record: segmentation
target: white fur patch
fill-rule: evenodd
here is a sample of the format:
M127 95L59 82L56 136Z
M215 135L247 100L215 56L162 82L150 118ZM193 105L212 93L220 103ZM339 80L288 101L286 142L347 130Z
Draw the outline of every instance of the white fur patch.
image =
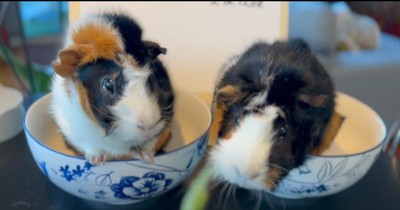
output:
M115 131L120 137L122 141L135 141L139 144L152 138L161 131L165 124L165 121L159 121L161 117L161 111L156 99L146 88L147 79L151 72L146 68L138 70L134 70L130 68L123 70L124 76L129 83L127 84L122 98L112 108L112 112L118 119L119 123ZM140 130L138 126L146 127L146 130Z
M233 132L232 137L228 140L221 139L218 144L211 152L211 160L214 165L216 177L249 189L264 189L264 181L268 168L267 164L273 143L274 132L273 131L273 121L278 115L278 108L275 106L266 106L262 115L255 114L247 116L242 120L237 129Z
M268 94L268 92L266 91L264 91L260 93L252 98L253 99L249 102L248 106L252 107L256 107L257 106L262 105L266 102L266 98Z
M50 108L56 122L62 132L67 138L72 145L83 153L87 155L97 156L103 153L111 154L111 156L118 155L122 155L130 153L130 147L142 144L146 140L154 139L154 135L158 134L165 125L165 121L160 121L157 125L150 129L142 131L136 126L139 124L138 120L141 116L144 122L150 125L154 124L161 118L160 109L156 101L155 97L151 96L145 88L147 79L151 72L146 69L134 70L130 67L123 70L124 75L129 82L126 87L123 97L112 109L118 120L119 125L110 135L106 136L104 129L91 119L87 115L81 105L78 93L75 86L71 80L63 78L56 74L53 79L52 98ZM148 141L149 145L145 144L146 150L152 150L155 141ZM67 93L66 86L68 89L70 96Z

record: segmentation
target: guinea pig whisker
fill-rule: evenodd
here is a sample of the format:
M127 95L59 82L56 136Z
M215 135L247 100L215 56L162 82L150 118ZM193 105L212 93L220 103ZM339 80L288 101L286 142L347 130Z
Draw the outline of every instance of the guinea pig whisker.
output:
M283 167L273 163L268 163L268 166L277 168L282 170L286 172L290 172L291 171Z
M234 203L234 205L238 205L236 198L237 185L235 184L231 184L233 185L232 196Z
M173 102L169 104L165 109L170 109L174 104L174 102Z
M275 209L274 206L273 206L269 196L271 196L267 193L265 193L265 197L267 201L268 205L270 209Z
M220 206L222 202L224 195L226 192L229 186L229 183L225 182L220 192L219 193L219 198L217 204L217 206Z
M282 210L286 210L286 206L284 201L283 198L280 198L282 208L284 209Z
M222 210L223 209L228 209L226 208L227 204L227 203L232 192L233 186L232 184L228 184L229 187L228 187L224 202Z
M116 120L115 116L114 116L110 113L109 113L106 111L92 105L91 104L91 108L92 108L98 112L102 115L106 116L106 117L110 118L110 120L114 121Z
M216 180L215 183L214 183L208 188L211 190L218 186L218 185L222 184L222 181L218 180Z
M172 118L165 116L160 117L163 119L161 120L165 120L163 121L167 124L171 122L172 122L173 118Z
M259 92L256 92L251 94L247 97L246 98L244 101L244 103L246 103L247 104L250 100L251 102L251 99L255 96L259 94Z
M171 111L163 111L162 110L161 115L165 117L170 117L170 119L173 115L173 112Z
M257 191L258 193L256 204L254 210L256 210L260 209L262 201L262 196L263 192L260 190Z
M271 73L271 66L273 62L273 59L270 58L267 66L267 70L266 73L267 75Z

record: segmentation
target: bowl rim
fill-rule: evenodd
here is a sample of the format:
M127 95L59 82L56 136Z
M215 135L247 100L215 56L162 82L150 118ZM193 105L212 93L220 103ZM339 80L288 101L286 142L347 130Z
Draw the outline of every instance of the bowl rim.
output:
M212 120L212 116L211 111L205 101L201 99L198 95L192 92L180 89L176 89L175 92L183 92L193 97L203 105L206 109L208 113L210 121L207 123L209 124L207 128L200 136L196 138L190 143L165 153L157 154L154 157L154 159L163 156L172 154L191 146L199 141L205 137L208 145L209 131L211 126ZM51 97L52 93L47 93L36 100L28 109L24 117L23 129L28 136L37 144L53 153L63 156L76 159L82 160L86 160L85 157L67 154L61 152L46 145L34 137L27 125L27 120L28 116L33 109L33 107L38 106L39 102L43 100L47 97ZM135 159L131 158L124 160L108 160L107 162L121 162L142 161L139 159ZM28 142L29 140L27 137L26 139Z
M376 119L378 123L382 126L384 135L383 136L380 142L375 146L368 149L367 150L355 153L339 155L307 155L307 157L312 159L317 158L341 158L348 157L357 156L368 153L380 147L382 147L386 140L387 136L387 128L381 116L373 109L368 105L360 100L350 95L343 92L338 91L335 93L336 97L339 95L343 97L346 97L356 102L361 106L363 106L367 109L374 115L377 117Z
M16 88L3 85L0 82L0 92L6 92L15 96L16 96L16 100L11 102L11 105L13 106L9 106L9 108L1 110L0 108L0 118L10 112L16 109L23 104L23 96L21 92L17 89ZM1 93L0 95L1 97Z

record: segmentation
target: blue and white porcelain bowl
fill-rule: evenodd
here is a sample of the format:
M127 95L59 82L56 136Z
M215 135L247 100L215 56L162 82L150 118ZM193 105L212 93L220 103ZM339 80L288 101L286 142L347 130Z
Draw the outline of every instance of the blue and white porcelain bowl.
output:
M345 118L337 134L331 147L321 156L308 156L308 160L300 167L292 170L289 174L279 185L276 191L271 193L279 197L294 199L298 199L310 197L318 197L330 195L340 192L352 186L365 176L372 166L380 153L386 136L386 128L382 120L378 114L364 103L350 96L343 93L338 93L336 101L337 105L336 111Z
M179 90L176 94L176 116L171 140L165 148L166 153L155 156L155 164L147 163L139 160L119 161L112 161L98 167L86 162L84 158L75 156L66 148L56 126L49 113L49 102L51 94L46 95L34 103L27 112L24 128L30 150L36 163L44 174L53 183L60 188L69 193L84 199L98 201L116 205L133 204L169 191L182 182L194 169L198 164L205 152L208 140L207 132L211 123L211 113L206 103L193 94Z

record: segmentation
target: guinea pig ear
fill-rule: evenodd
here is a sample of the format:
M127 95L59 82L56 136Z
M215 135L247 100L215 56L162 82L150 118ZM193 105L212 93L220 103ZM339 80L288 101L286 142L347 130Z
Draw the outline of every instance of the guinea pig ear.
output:
M158 57L161 54L165 54L167 53L167 49L162 47L157 43L149 41L143 41L143 43L147 50L150 57L150 59L154 59Z
M326 104L327 100L327 96L322 94L316 95L314 95L302 93L299 96L299 100L310 105L314 107L324 107Z
M224 103L229 105L234 103L238 101L240 97L240 89L232 85L227 85L217 91L217 99L220 101L224 102Z
M80 49L75 46L71 46L62 50L58 53L59 60L53 62L52 65L53 68L56 73L65 78L70 77L72 77L76 71L78 65L83 57L82 53L78 50Z

